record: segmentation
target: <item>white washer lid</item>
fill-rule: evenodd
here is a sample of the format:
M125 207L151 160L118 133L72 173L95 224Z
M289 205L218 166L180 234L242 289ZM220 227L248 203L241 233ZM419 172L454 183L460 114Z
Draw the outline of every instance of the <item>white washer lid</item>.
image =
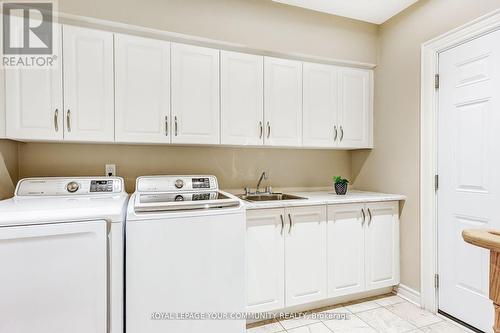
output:
M125 219L128 196L125 192L121 194L98 197L85 196L79 197L30 197L16 198L0 201L0 226L28 225L97 220L105 220L111 222L123 222Z

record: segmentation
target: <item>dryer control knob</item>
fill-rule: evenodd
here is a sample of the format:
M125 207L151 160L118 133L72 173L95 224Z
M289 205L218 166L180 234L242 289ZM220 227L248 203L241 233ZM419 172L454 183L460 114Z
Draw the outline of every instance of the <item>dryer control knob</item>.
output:
M73 182L68 183L66 186L66 188L69 193L73 193L77 191L78 191L79 187L79 185L78 183L73 181Z
M184 185L184 181L181 179L177 179L175 183L175 187L178 189L181 189Z

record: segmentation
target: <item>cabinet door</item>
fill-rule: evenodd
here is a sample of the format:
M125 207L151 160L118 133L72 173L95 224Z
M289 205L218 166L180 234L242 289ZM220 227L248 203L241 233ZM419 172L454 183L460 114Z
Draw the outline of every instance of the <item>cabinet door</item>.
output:
M5 68L5 80L6 136L11 139L24 140L63 140L63 110L62 87L62 64L60 60L61 38L61 26L54 23L54 54L58 56L53 67L36 69L28 68ZM13 37L19 37L23 34L13 32Z
M264 95L265 145L276 146L301 146L302 142L302 63L297 61L266 57L264 60Z
M219 51L215 49L172 43L172 102L173 134L172 143L213 144L219 143L219 126L220 113L219 92Z
M285 211L288 225L285 229L285 302L287 307L327 298L327 261L326 206L312 206L288 208Z
M249 145L263 145L263 89L264 85L263 78L263 57L254 55L223 51L221 53L221 143L226 144Z
M116 142L161 143L170 143L170 46L169 42L116 34L115 39L115 100L116 104L115 119Z
M366 205L368 215L367 217L366 240L366 267L367 289L373 289L391 286L395 285L399 283L399 229L398 202L382 202L378 203L371 203Z
M64 76L65 139L75 141L92 141L109 142L114 141L113 53L113 34L108 32L71 26L63 26Z
M338 90L338 71L337 67L325 65L308 63L304 63L303 66L303 134L303 145L311 147L335 147L339 138L339 126L337 118L338 114L339 97Z
M372 71L366 70L345 68L340 70L340 128L339 147L350 148L368 148L372 147L372 88L373 86Z
M246 263L247 267L246 272L247 277L246 281L247 295L247 311L254 312L262 312L285 308L284 297L284 214L283 209L265 209L261 210L247 210L246 243Z
M328 233L328 297L335 297L364 291L365 287L365 231L364 226L365 220L364 204L341 204L328 206Z

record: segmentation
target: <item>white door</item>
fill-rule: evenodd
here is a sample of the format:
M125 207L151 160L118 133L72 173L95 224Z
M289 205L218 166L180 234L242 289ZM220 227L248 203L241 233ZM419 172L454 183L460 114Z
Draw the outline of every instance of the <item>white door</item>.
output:
M285 271L284 244L285 218L283 209L264 209L260 210L247 210L246 243L246 271L247 311L252 312L262 312L285 308L284 296L285 280L284 275Z
M58 56L53 67L44 69L22 68L5 68L6 134L8 138L20 140L63 140L63 113L62 80L61 39L61 26L54 23L54 53ZM23 35L14 33L13 37Z
M170 143L170 43L168 42L137 37L128 35L115 34L115 133L117 142L160 143Z
M489 284L489 251L464 243L461 234L463 229L477 228L496 229L500 228L497 209L500 199L500 133L498 129L500 122L500 31L496 31L441 53L439 59L440 87L439 91L438 134L438 171L439 175L438 206L438 269L440 282L439 289L439 309L485 332L490 332L493 324L493 306L488 296Z
M266 145L275 146L300 146L302 143L302 63L298 61L265 57L264 62L264 108L265 134L264 141Z
M285 230L285 303L287 307L323 299L327 297L327 258L326 205L315 206L295 207L285 209L285 222L289 223Z
M172 43L171 75L173 131L172 143L205 144L219 144L220 113L219 78L219 50L194 46Z
M337 205L329 205L327 214L328 220L328 238L327 242L328 246L328 297L335 297L364 291L365 287L365 230L364 225L367 217L364 208L364 204L341 204Z
M335 147L339 138L338 108L339 104L338 83L338 71L337 67L326 65L307 63L303 63L303 145L311 147Z
M368 148L372 146L372 88L373 84L372 71L359 69L342 68L340 71L340 107L339 120L340 124L339 129L339 147L350 148Z
M263 91L264 87L263 76L263 57L261 56L239 53L225 51L221 51L221 144L249 145L263 145Z
M366 287L368 290L398 285L400 279L399 264L399 211L398 202L379 202L366 204L366 211L367 216L366 229L365 257L366 265Z
M113 53L113 34L108 32L65 25L63 26L64 94L65 140L78 141L114 142L114 118Z
M0 261L2 265L2 272L0 276L0 311L2 318L0 322L0 332L33 333L33 332L44 333L65 332L84 333L92 332L107 333L107 229L105 221L66 223L0 228Z

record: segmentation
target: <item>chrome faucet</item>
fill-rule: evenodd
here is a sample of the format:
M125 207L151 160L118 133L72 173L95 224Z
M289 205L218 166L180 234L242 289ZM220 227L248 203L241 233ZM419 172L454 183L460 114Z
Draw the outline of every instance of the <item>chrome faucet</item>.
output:
M259 189L260 189L260 187L262 180L267 180L268 176L266 172L264 170L261 175L257 184L256 189L256 193L261 193Z

